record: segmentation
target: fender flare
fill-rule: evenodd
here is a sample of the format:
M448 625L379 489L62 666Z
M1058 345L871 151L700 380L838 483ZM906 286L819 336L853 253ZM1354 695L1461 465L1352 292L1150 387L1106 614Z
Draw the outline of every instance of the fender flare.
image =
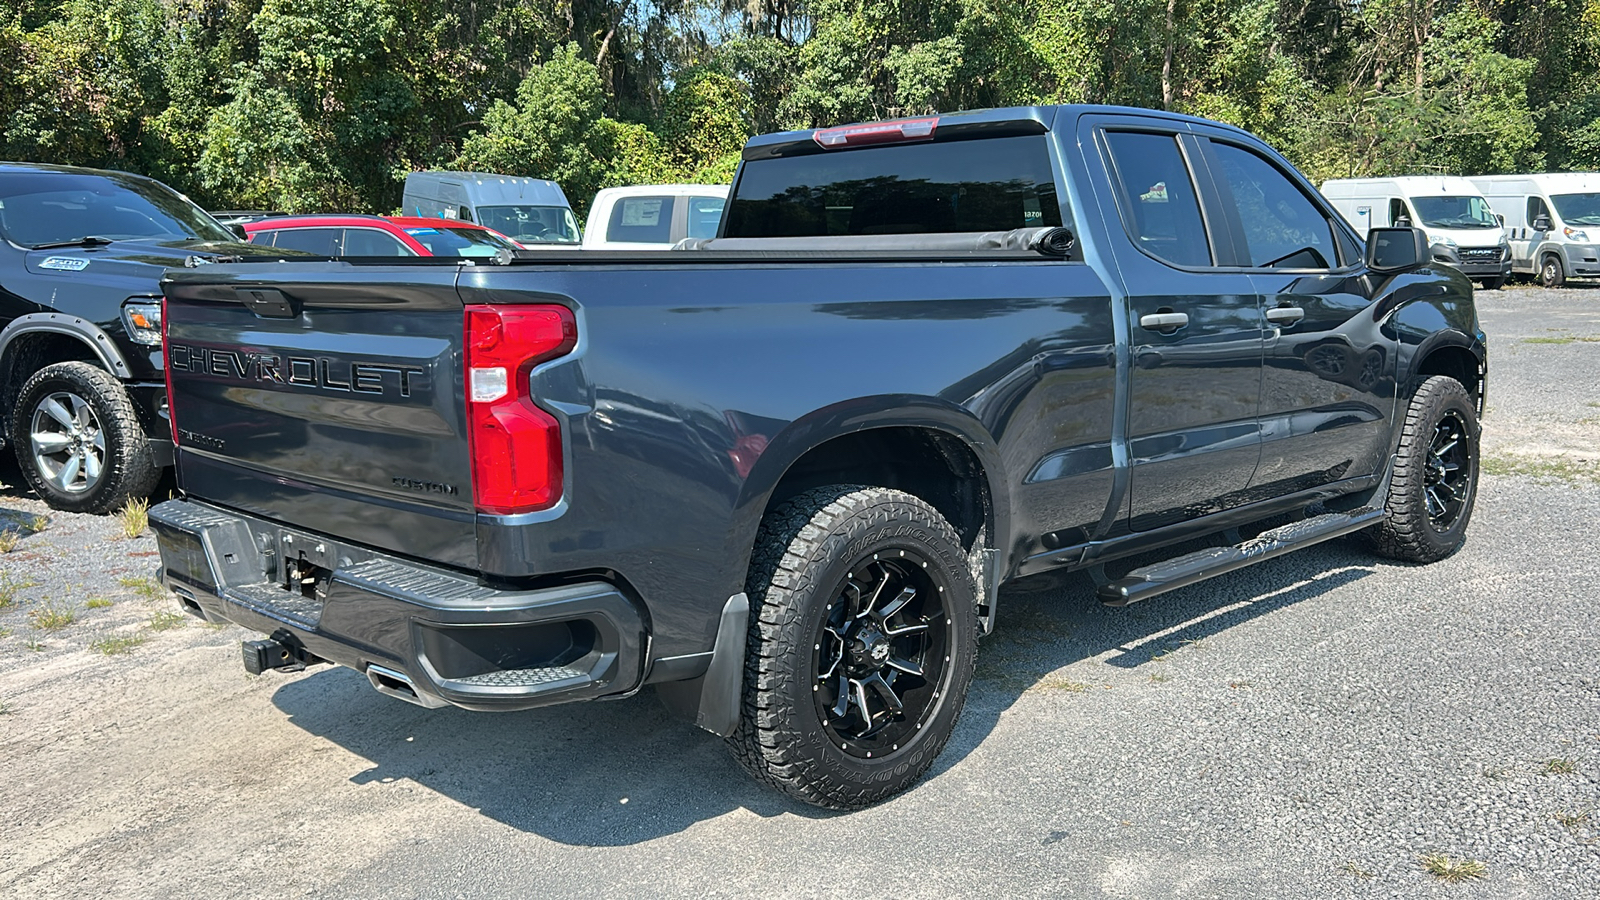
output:
M43 333L59 334L74 338L90 348L109 373L123 380L131 378L133 373L126 360L109 335L95 323L81 317L55 312L40 312L23 315L15 319L0 332L0 372L7 363L11 346L16 339L26 334Z

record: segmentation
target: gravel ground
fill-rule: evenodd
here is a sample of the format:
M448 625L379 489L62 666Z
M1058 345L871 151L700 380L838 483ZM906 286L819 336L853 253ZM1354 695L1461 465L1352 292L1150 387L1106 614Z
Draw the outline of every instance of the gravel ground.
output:
M611 896L997 896L1113 898L1593 898L1600 895L1600 634L1590 586L1600 572L1600 286L1555 291L1526 288L1479 294L1493 355L1483 485L1468 545L1453 558L1424 568L1375 561L1352 539L1269 562L1124 610L1101 609L1079 577L1033 578L1005 591L999 632L984 642L967 714L933 774L909 794L847 816L800 807L750 783L713 738L669 718L650 697L503 715L421 710L375 694L358 674L338 668L252 679L237 660L243 631L172 618L169 599L151 596L152 538L122 538L118 519L54 514L17 487L16 470L1 466L0 520L46 524L0 558L0 574L16 593L0 614L0 799L0 884L25 897L230 897L251 894L352 897ZM1424 855L1483 863L1482 878L1448 886L1423 871ZM90 648L113 637L137 642L114 656ZM49 610L72 612L71 625L45 630Z

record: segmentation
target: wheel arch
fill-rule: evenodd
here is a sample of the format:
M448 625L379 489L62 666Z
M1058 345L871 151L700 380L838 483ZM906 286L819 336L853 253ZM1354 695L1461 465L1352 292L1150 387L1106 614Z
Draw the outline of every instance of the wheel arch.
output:
M31 313L15 319L0 332L0 399L7 408L22 384L39 368L54 362L81 361L94 363L119 379L131 378L130 367L110 336L96 324L80 317L56 313ZM28 359L37 357L39 365L28 365Z
M828 484L859 483L907 491L930 504L950 521L974 559L984 603L988 603L1000 567L994 556L1009 542L1009 499L996 443L978 419L961 407L930 397L883 396L857 399L819 410L796 420L771 439L744 482L737 508L733 540L742 555L739 571L745 571L762 517L779 502L811 488Z

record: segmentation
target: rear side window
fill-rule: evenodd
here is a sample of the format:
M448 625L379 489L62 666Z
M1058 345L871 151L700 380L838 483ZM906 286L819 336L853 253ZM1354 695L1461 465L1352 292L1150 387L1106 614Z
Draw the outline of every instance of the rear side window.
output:
M274 241L277 231L259 231L248 234L247 239L248 243L256 244L270 247L274 245Z
M1338 258L1331 227L1323 211L1310 200L1289 177L1266 159L1253 152L1234 145L1212 142L1213 153L1236 204L1247 245L1249 265L1253 267L1306 268L1326 269L1334 266Z
M1137 132L1107 132L1106 136L1115 164L1115 177L1126 201L1124 212L1125 226L1140 248L1156 258L1179 265L1211 266L1212 257L1194 185L1174 135Z
M674 210L674 196L627 196L618 199L611 212L607 230L607 240L615 242L655 243L671 243L671 227Z
M978 232L1063 224L1044 134L1001 138L897 145L817 153L745 162L726 212L725 237L781 237Z
M708 197L698 196L687 198L688 215L687 220L687 238L715 238L727 201L720 197Z
M343 255L350 256L398 257L415 255L401 241L392 235L376 229L360 228L346 229L343 250Z
M286 228L278 231L275 244L275 248L298 250L321 256L340 256L340 240L343 229L335 228Z

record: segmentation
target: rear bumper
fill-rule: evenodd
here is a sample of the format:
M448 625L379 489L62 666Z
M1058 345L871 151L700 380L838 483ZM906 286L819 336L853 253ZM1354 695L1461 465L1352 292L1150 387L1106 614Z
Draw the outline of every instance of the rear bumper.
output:
M149 510L161 551L160 581L177 595L184 609L209 621L234 623L304 649L304 653L366 673L377 686L390 671L405 675L423 706L453 705L474 710L516 710L629 692L640 685L649 636L637 607L611 585L594 581L533 590L503 590L481 585L474 579L259 519L186 500L171 500ZM285 587L292 569L302 566L318 576L296 592Z

